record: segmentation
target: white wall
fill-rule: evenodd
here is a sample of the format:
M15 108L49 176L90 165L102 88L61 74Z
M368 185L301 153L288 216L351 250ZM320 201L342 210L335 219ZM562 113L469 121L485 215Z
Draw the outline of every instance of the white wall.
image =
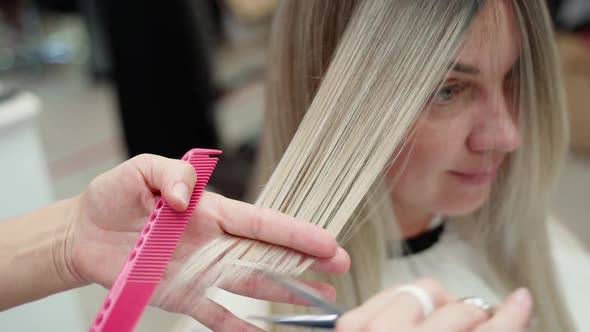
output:
M49 204L53 201L52 189L46 162L40 140L37 124L37 116L41 108L40 99L29 93L21 93L14 97L0 102L0 220ZM51 331L76 332L88 330L88 326L82 323L78 290L74 290L56 295L11 309L0 313L0 331Z

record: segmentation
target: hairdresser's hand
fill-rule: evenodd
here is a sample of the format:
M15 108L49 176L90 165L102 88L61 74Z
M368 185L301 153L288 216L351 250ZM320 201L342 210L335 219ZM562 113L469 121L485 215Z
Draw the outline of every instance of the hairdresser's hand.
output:
M423 310L417 298L410 294L397 292L397 287L390 288L379 293L359 307L342 316L337 322L336 332L358 332L362 331L383 332L395 331L404 332L517 332L526 331L530 321L533 306L531 296L526 292L516 291L503 304L496 308L495 314L492 318L484 311L473 305L451 300L455 298L434 280L419 280L410 285L419 287L428 293L434 302L434 311L427 317L423 317Z
M67 258L69 275L63 277L73 285L97 283L109 288L115 280L160 194L175 209L184 211L196 180L196 175L191 165L183 161L152 155L140 155L99 176L90 183L86 192L79 196L77 211L68 235L68 240L64 250ZM217 194L204 192L193 214L193 218L182 239L169 266L169 270L196 249L221 234L227 234L254 239L290 248L318 259L314 269L336 273L347 271L349 264L349 257L328 232L305 222L298 222L284 214L226 198ZM241 289L237 284L231 291L248 296L283 302L298 302L286 292L260 293L257 286L246 282ZM231 315L219 306L207 308L200 313L208 312L207 317L196 317L206 325L218 324L221 317L229 319L228 330L234 330L244 323ZM329 296L334 296L333 287L320 283L313 285ZM189 310L175 307L173 303L156 303L164 309L178 311ZM169 279L168 270L158 288L165 287ZM193 312L183 312L194 316ZM208 319L216 321L202 321Z

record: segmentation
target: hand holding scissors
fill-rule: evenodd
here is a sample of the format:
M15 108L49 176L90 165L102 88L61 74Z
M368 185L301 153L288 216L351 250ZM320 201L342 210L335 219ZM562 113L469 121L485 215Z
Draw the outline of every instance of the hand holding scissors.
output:
M320 315L284 315L251 317L277 324L316 328L326 328L341 332L373 331L420 332L458 332L462 331L479 332L525 332L530 323L533 304L530 294L524 289L516 290L502 305L495 307L488 304L482 299L473 296L456 300L438 283L432 280L419 280L413 283L387 289L379 293L355 309L347 311L334 304L318 292L292 278L270 274L272 278L325 313Z

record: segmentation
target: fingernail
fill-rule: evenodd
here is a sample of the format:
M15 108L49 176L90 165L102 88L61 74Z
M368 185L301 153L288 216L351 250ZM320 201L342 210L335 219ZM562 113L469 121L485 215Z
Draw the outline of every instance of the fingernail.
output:
M520 307L528 307L530 306L532 302L532 298L529 291L525 288L520 288L513 293L508 300L508 304Z
M190 198L189 195L189 191L187 185L182 182L179 182L174 185L173 190L173 195L182 201L185 206L187 205Z

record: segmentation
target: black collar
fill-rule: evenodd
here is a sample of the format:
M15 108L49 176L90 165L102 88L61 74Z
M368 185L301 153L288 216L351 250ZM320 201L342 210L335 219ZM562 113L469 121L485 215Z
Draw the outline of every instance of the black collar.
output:
M421 252L431 247L438 242L443 232L445 227L445 223L443 221L441 224L429 230L414 237L406 239L402 242L402 250L403 256L407 256Z

